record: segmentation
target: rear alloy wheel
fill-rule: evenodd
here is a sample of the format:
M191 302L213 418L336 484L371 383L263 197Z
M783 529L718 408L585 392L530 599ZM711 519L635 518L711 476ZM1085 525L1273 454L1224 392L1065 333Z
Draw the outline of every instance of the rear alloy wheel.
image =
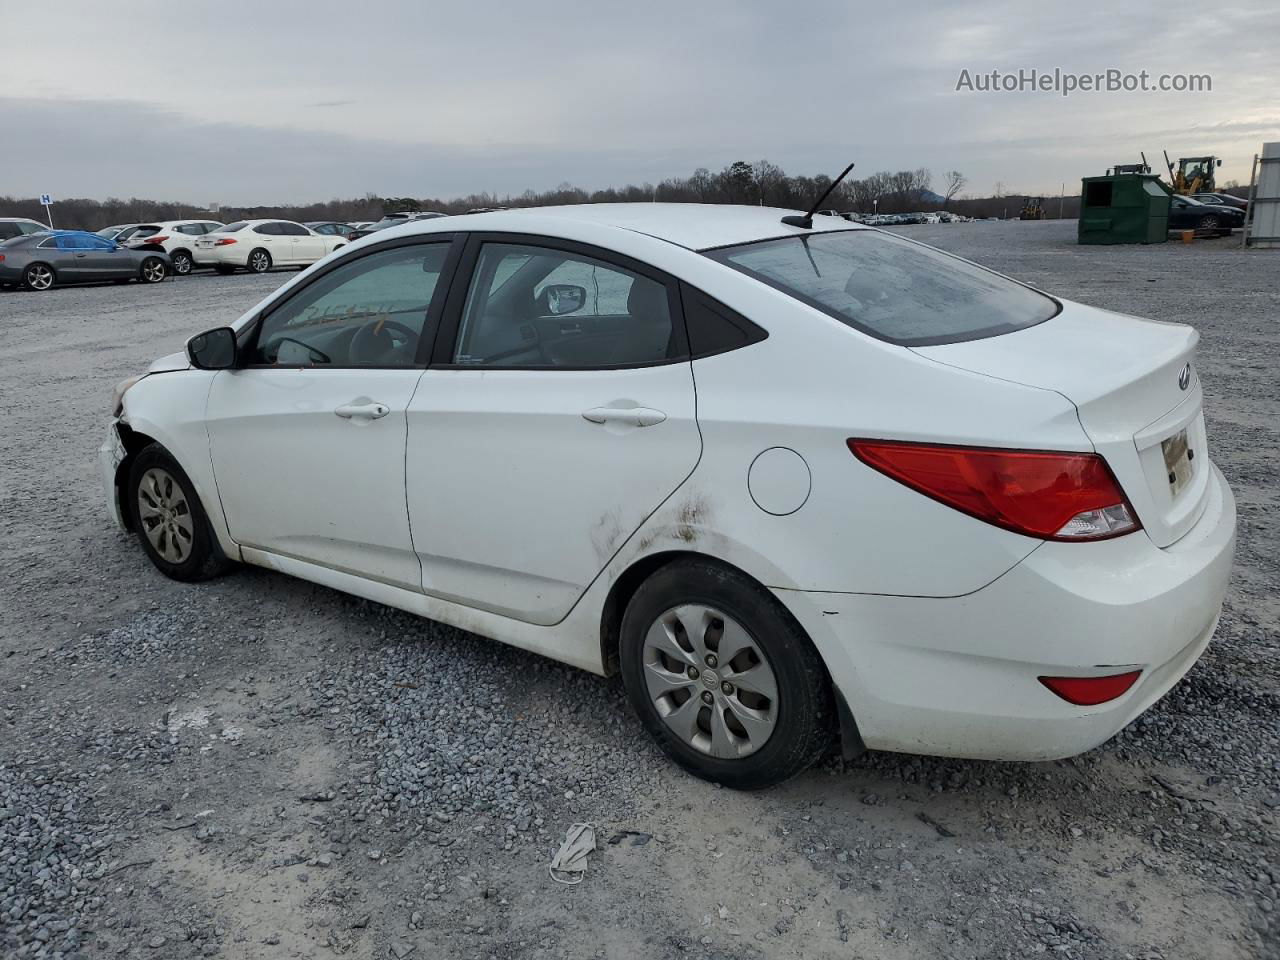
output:
M23 282L27 289L34 291L44 291L49 289L54 285L55 277L53 269L44 263L33 263L27 267L23 274Z
M192 256L188 251L183 250L179 250L170 255L170 257L174 274L178 276L185 276L191 273L194 267L194 262Z
M1211 235L1217 234L1220 230L1220 221L1216 215L1208 215L1200 219L1198 226L1198 230L1203 233Z
M821 756L831 741L835 714L830 682L818 654L795 620L775 599L741 573L701 560L681 560L662 568L641 585L627 607L621 629L620 659L626 693L642 721L670 758L696 776L739 789L756 789L777 784L803 771Z
M140 269L140 279L144 282L150 284L162 282L168 275L168 269L163 261L157 257L148 257L143 262Z
M269 271L272 265L272 260L268 252L262 249L255 249L249 256L247 264L249 270L260 274Z

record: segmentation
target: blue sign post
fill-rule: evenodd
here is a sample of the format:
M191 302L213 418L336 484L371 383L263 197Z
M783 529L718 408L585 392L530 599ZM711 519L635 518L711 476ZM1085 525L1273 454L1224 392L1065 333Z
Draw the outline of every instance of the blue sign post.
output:
M51 207L53 202L50 194L42 194L40 197L40 202L45 208L47 221L52 230Z

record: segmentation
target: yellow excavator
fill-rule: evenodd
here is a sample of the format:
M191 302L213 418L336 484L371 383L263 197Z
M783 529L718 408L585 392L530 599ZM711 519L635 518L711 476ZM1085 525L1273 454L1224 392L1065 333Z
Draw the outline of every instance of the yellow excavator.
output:
M1027 197L1020 212L1019 220L1045 220L1046 214L1043 205L1044 201L1044 197Z
M1164 155L1169 174L1170 184L1175 194L1186 195L1215 192L1215 172L1222 162L1220 158L1209 156L1178 158L1176 169L1165 150Z

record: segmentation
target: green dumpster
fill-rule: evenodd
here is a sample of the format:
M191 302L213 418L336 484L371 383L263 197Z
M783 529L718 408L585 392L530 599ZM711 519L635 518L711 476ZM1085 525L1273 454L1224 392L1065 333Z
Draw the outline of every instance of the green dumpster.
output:
M1083 244L1137 244L1163 243L1167 239L1170 193L1155 174L1124 173L1082 178L1081 205L1078 224L1078 243Z

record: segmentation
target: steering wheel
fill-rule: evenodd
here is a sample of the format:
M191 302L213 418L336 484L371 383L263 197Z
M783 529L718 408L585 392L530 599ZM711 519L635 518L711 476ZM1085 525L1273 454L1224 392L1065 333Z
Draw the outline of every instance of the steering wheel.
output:
M349 348L350 355L354 359L359 358L369 362L382 359L389 352L407 350L411 353L415 352L420 335L405 324L383 317L379 317L361 327L352 338Z

